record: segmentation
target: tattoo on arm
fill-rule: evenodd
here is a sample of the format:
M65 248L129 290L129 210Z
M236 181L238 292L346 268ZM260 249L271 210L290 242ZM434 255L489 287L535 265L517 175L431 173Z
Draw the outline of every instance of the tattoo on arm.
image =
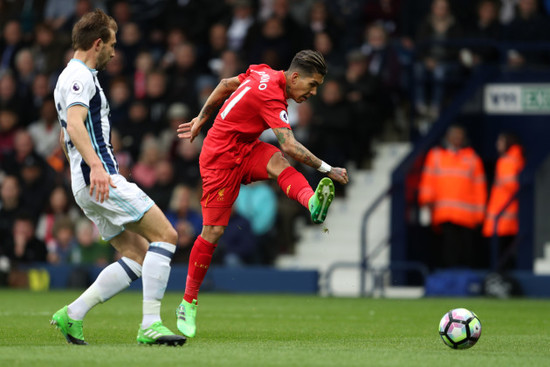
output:
M279 143L285 152L293 158L298 161L314 168L321 163L315 161L320 160L314 156L311 152L300 143L296 141L291 130L284 128L277 128L279 129L274 129L274 131ZM293 143L290 145L287 143Z

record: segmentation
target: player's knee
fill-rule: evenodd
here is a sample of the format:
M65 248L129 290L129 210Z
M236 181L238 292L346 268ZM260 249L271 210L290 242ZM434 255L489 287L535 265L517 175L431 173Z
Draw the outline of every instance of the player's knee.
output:
M201 235L202 238L211 243L217 243L223 234L225 230L225 226L204 226Z
M290 164L288 160L279 152L278 152L273 155L268 164L267 170L271 177L278 177L279 174L285 169L290 166Z
M176 244L177 242L177 233L175 229L171 226L170 225L167 229L162 232L162 237L163 237L161 241L164 242L172 244Z

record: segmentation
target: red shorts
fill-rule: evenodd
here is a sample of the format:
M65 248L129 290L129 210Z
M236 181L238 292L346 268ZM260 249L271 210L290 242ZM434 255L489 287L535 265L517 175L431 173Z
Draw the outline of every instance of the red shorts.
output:
M232 210L232 206L238 196L241 184L248 184L252 182L268 179L267 165L272 156L276 153L281 151L276 147L264 142L258 141L252 149L249 155L245 157L239 165L230 169L210 169L200 166L203 192L201 201L203 220L203 225L218 225L227 226Z

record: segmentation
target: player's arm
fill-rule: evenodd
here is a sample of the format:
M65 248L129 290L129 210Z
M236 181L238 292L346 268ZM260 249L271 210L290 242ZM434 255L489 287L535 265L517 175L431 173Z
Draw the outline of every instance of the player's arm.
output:
M227 78L222 79L207 99L198 116L194 118L188 123L179 124L177 131L180 138L185 139L190 139L191 143L198 135L203 125L208 121L211 116L226 99L230 95L238 88L241 83L238 77Z
M331 167L313 154L308 149L295 139L293 132L289 128L282 128L274 128L273 130L284 153L288 155L297 161L307 165L320 171L326 174L331 178L343 184L347 184L349 180L346 168Z
M90 195L93 195L94 188L96 188L96 200L102 202L109 198L109 186L116 187L112 181L110 176L105 169L99 157L93 148L90 137L84 123L88 113L88 108L81 105L75 105L68 108L67 113L67 132L72 142L83 158L86 163L90 168Z
M59 141L65 156L67 160L68 161L70 162L68 154L65 143L64 138L64 133L62 128L60 131L60 134Z

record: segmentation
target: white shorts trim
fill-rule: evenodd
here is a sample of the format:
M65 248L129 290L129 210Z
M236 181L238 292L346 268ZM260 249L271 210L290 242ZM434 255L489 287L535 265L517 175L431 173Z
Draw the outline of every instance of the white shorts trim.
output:
M125 224L133 222L139 221L150 208L155 204L152 199L135 184L128 182L122 175L112 175L111 177L117 188L109 187L109 199L101 203L95 199L95 191L93 196L89 196L89 185L75 193L75 200L84 212L86 216L96 224L104 240L108 241L120 234L125 228Z

